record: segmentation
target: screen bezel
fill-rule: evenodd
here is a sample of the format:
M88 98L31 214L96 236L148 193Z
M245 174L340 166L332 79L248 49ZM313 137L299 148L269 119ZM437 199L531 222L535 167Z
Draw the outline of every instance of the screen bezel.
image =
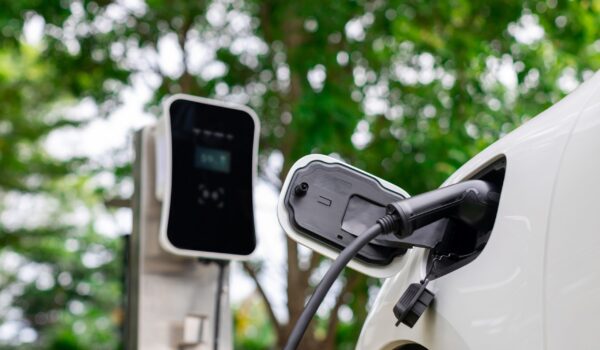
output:
M190 250L177 247L170 241L167 233L168 229L172 184L172 173L173 169L172 158L172 147L170 117L170 113L171 105L176 101L181 100L225 108L238 110L244 112L250 116L254 125L251 179L253 188L256 183L258 147L260 128L260 122L255 112L246 106L205 98L183 94L176 94L167 99L163 105L163 117L161 121L163 123L166 148L166 165L165 188L161 215L160 232L159 240L162 247L167 251L176 255L195 257L200 257L209 259L232 260L247 260L253 255L258 245L255 234L255 243L254 248L250 253L243 255L208 251ZM254 208L254 199L252 196L252 205Z

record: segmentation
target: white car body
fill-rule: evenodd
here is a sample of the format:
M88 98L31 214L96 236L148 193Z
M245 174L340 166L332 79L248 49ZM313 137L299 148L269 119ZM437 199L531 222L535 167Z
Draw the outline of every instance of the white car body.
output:
M424 278L427 252L420 248L405 256L404 268L384 283L364 325L356 349L416 349L406 344L419 344L428 349L595 349L600 347L600 174L600 72L561 101L492 145L465 164L442 185L449 185L468 178L498 157L505 156L507 162L503 188L495 224L486 247L474 261L431 282L427 287L437 295L434 302L412 329L402 325L396 327L392 309L409 284Z

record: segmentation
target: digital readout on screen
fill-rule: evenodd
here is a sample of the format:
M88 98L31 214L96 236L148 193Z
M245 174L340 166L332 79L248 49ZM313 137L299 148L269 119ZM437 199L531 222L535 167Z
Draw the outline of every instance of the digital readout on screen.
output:
M231 156L230 152L222 150L208 148L202 147L197 146L195 152L195 167L201 169L225 173L230 173L230 164Z

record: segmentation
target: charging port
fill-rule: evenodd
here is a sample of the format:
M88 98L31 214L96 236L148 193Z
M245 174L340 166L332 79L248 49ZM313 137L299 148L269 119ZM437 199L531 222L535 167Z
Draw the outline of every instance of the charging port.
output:
M477 230L461 222L450 219L442 219L435 223L438 229L444 230L442 237L438 244L429 252L427 270L431 269L430 275L430 279L438 278L462 267L475 260L484 248L490 238L493 228L486 230ZM506 168L506 158L502 157L480 171L467 180L483 180L493 184L501 194ZM442 259L438 259L433 267L431 267L434 257L445 257Z
M367 175L341 163L327 163L320 161L312 161L305 166L297 170L291 180L289 187L292 191L288 191L285 200L285 204L290 214L290 221L296 230L330 246L340 251L350 244L354 239L368 228L376 223L378 219L386 214L386 205L406 198L403 194L392 191L384 186L374 177ZM387 265L396 257L406 252L406 247L386 246L375 242L362 248L357 255L358 259L369 264L380 265Z

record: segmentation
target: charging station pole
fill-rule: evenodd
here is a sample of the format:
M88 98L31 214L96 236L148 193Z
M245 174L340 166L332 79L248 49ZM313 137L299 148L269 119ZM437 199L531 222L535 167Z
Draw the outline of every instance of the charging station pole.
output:
M126 280L127 300L126 312L125 347L129 350L168 350L179 349L210 350L214 349L215 309L217 299L221 301L219 321L218 350L232 350L232 320L229 299L229 267L224 267L224 285L219 298L217 298L219 267L215 264L204 264L194 258L178 256L165 252L159 243L161 204L156 195L156 126L149 126L137 132L134 139L135 151L134 169L133 226L128 253L128 271Z

